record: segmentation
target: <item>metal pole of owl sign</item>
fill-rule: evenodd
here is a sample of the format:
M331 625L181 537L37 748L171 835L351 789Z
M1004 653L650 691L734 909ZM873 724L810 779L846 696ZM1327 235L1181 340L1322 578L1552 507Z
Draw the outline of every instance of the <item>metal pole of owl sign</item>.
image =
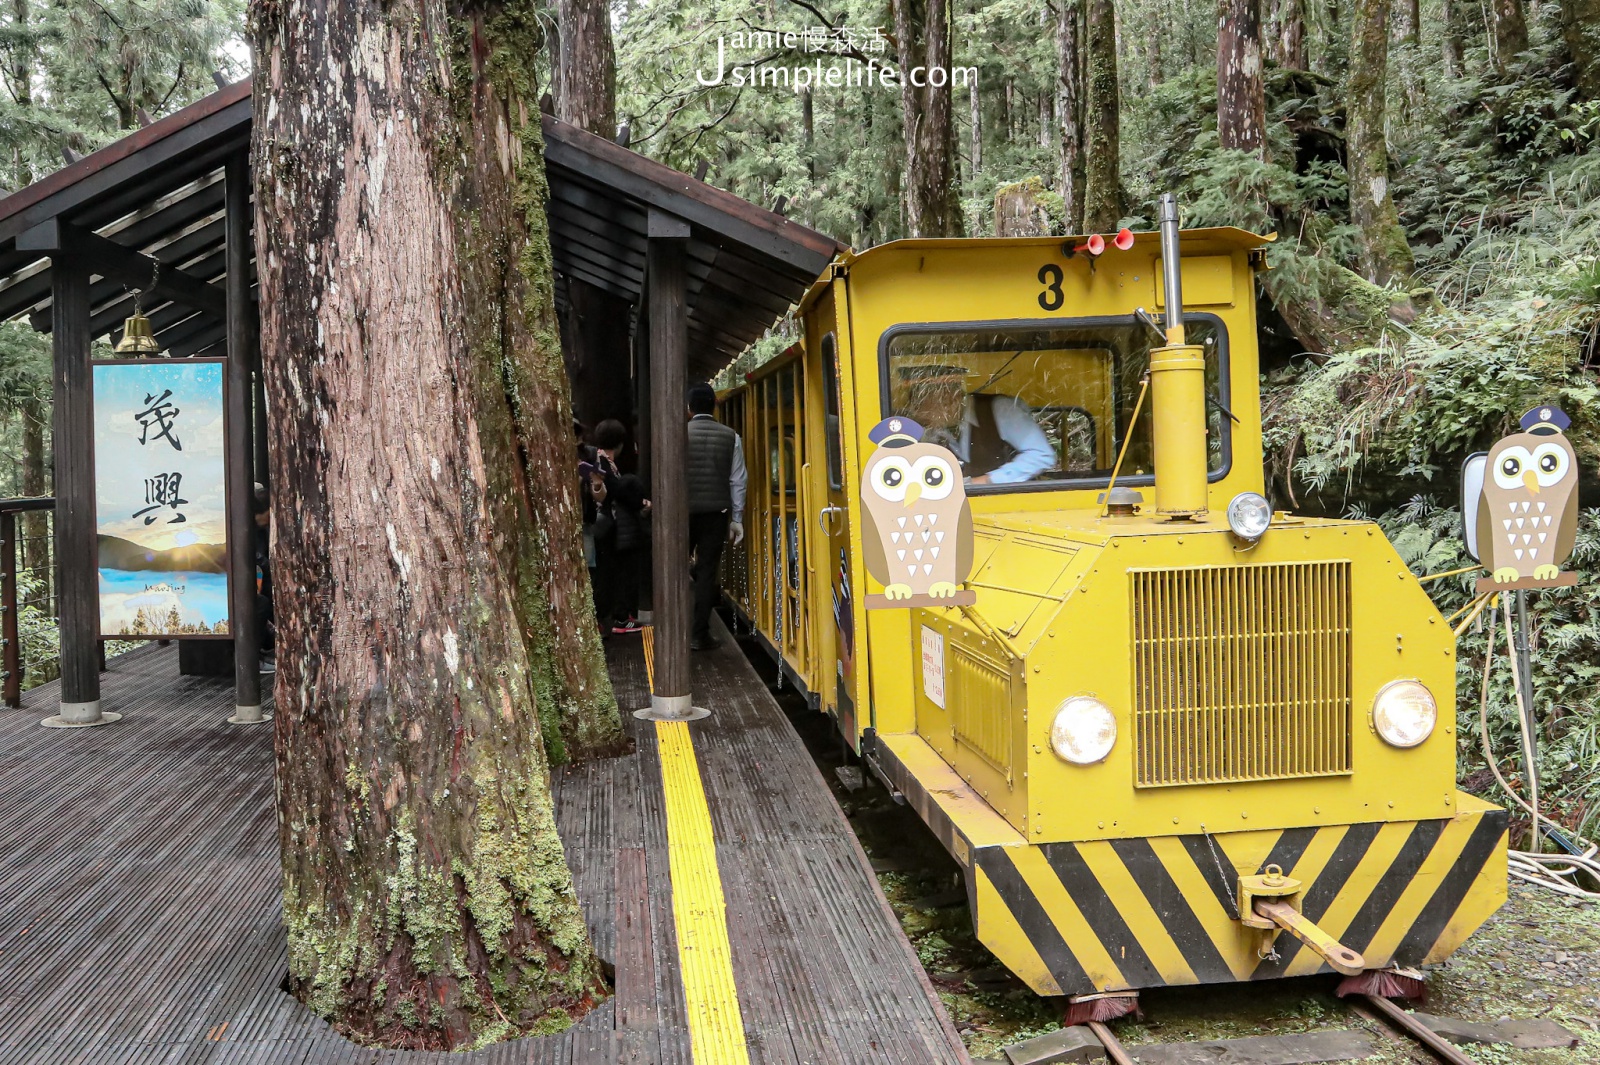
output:
M864 560L869 575L883 585L883 593L866 595L865 609L903 609L915 607L956 607L974 604L976 592L959 587L970 575L974 551L972 517L958 459L948 448L923 441L924 428L909 417L893 416L882 420L868 435L876 449L867 462L862 482Z
M1522 431L1502 438L1487 452L1470 456L1463 469L1463 518L1467 551L1490 573L1476 582L1477 593L1575 586L1576 574L1560 569L1574 547L1578 511L1576 454L1564 431L1571 419L1558 408L1546 404L1528 411L1521 419Z

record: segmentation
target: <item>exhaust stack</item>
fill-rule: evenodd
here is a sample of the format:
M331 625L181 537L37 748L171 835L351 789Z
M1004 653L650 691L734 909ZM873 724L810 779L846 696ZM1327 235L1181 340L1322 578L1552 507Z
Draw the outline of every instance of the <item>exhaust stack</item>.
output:
M1205 393L1203 347L1186 344L1181 284L1178 207L1173 193L1166 193L1160 198L1159 223L1165 303L1166 345L1150 352L1155 512L1165 520L1197 520L1207 512L1207 417Z

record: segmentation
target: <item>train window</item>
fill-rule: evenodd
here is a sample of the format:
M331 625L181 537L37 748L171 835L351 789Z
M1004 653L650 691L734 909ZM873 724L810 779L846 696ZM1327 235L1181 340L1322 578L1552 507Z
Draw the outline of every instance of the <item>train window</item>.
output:
M829 332L821 341L823 388L825 396L825 443L829 484L832 489L841 489L843 485L843 472L839 388L835 335Z
M1154 338L1150 330L1130 318L903 326L886 331L882 345L884 411L919 421L927 438L950 448L962 462L969 487L1022 488L1085 487L1106 483L1127 434ZM1230 455L1229 425L1220 400L1228 394L1226 332L1220 320L1210 315L1187 315L1189 341L1205 349L1208 404L1208 464L1213 477L1225 473ZM1138 484L1152 481L1151 407L1147 401L1133 430L1119 483Z

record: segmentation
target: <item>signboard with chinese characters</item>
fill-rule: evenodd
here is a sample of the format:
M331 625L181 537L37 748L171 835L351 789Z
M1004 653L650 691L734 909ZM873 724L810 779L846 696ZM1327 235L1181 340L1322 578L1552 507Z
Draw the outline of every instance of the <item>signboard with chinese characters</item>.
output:
M230 629L226 542L224 367L221 359L100 360L93 363L93 408L100 634L109 638L225 637Z

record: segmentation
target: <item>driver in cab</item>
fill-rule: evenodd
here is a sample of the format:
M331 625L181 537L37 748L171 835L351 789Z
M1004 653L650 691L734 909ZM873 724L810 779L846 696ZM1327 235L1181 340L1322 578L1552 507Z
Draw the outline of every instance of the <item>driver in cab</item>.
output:
M923 441L939 444L953 452L962 463L964 480L970 485L1023 483L1056 466L1058 458L1046 434L1037 424L1028 405L1015 396L988 393L968 394L966 390L967 369L952 365L921 365L900 368L900 383L905 399L902 412L926 427Z

